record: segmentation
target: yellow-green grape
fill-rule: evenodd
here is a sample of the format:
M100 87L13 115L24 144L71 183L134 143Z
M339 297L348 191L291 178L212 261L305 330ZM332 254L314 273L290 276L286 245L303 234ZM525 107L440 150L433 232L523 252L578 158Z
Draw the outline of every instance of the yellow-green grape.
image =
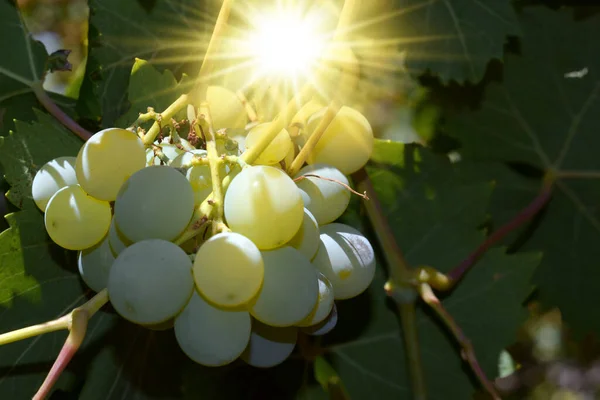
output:
M283 328L266 325L257 320L252 320L252 330L249 343L245 350L240 357L243 361L252 366L260 368L270 368L282 363L291 355L297 342L298 328L294 327L287 327Z
M115 257L119 255L123 250L133 243L124 236L117 227L113 216L110 227L108 236L108 240L110 248Z
M194 193L194 203L196 206L202 203L212 192L212 181L210 169L209 165L195 165L187 169L186 176L191 186ZM196 157L205 157L208 153L204 150L197 149L183 153L178 156L171 162L170 166L176 168L181 168L192 161Z
M333 222L343 214L349 205L351 193L345 185L350 185L347 177L339 170L329 165L323 164L316 164L303 167L294 178L304 176L306 177L296 182L303 200L304 205L321 225Z
M70 185L61 189L49 200L44 217L46 229L51 239L61 247L71 250L81 250L89 248L99 243L108 232L111 221L111 208L109 202L96 199L85 192L80 185Z
M207 92L207 101L209 105L213 128L216 130L225 128L234 129L244 128L247 122L247 114L244 106L236 94L232 91L226 88L218 86L209 86Z
M288 246L262 252L264 264L264 278L263 285L256 299L251 305L250 312L253 317L266 324L273 326L282 327L296 325L309 315L318 301L319 289L317 271L307 258L297 250Z
M326 319L332 310L334 303L334 294L332 285L326 277L322 273L318 273L319 289L318 301L311 313L296 326L305 327L316 325Z
M264 150L255 161L254 164L267 165L273 165L283 160L293 147L293 143L286 129L282 129L275 138ZM264 123L253 128L248 134L245 141L246 150L252 149L267 133L272 123Z
M294 146L290 148L290 150L284 159L278 163L271 165L272 166L285 172L287 169L292 163L296 155L296 154L295 144Z
M107 235L98 245L78 252L77 258L78 268L81 278L92 291L99 292L107 287L108 277L115 258L110 248Z
M297 113L293 118L290 124L289 132L295 145L303 147L307 139L308 135L306 128L308 121L312 115L320 111L325 106L322 102L313 99L306 103Z
M196 255L193 270L196 287L205 298L219 306L226 307L235 307L248 302L256 295L262 285L264 273L264 265L260 251L252 241L240 234L232 232L225 232L216 235L207 240L200 248Z
M77 156L76 165L77 181L87 193L100 200L114 201L121 186L132 174L146 166L146 155L143 143L136 134L127 130L118 128L109 128L94 134L84 145Z
M318 222L308 209L305 208L303 222L297 234L286 244L295 248L305 255L309 259L313 259L318 249L320 242L320 234Z
M315 267L332 283L335 300L349 299L357 296L367 289L373 280L376 266L374 251L367 238L354 228L344 224L334 223L320 227L320 245L316 255L312 262Z
M64 187L77 184L77 179L75 169L76 157L59 157L48 162L39 169L34 178L32 184L32 197L35 203L41 211L45 211L49 199L59 190Z
M175 319L174 331L176 339L181 349L189 358L198 363L207 366L221 366L231 363L239 357L247 346L250 339L251 329L251 317L247 311L229 310L218 308L210 304L194 291L189 302L182 312Z
M314 336L320 336L324 335L328 333L335 328L338 320L337 308L335 302L331 311L329 315L321 322L311 326L307 327L302 327L301 331L307 334Z
M307 164L314 164L321 163L328 164L340 170L345 176L357 171L365 165L371 156L374 145L373 131L367 119L358 111L345 105L339 111L321 137L307 159ZM307 126L307 131L312 134L327 110L323 109L311 117Z
M273 249L287 243L299 230L303 220L304 210L301 195L292 179L282 171L270 166L252 166L242 170L231 182L225 195L224 206L224 212L228 225L232 230L249 238L261 250Z

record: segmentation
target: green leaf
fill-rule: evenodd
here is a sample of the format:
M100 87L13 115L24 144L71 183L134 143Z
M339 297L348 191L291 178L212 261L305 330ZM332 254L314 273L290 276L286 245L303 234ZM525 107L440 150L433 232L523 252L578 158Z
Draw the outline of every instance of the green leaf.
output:
M0 58L0 135L6 135L14 126L13 119L31 120L33 116L32 108L38 104L33 92L32 86L40 84L44 73L47 54L42 44L31 39L23 24L17 9L9 1L0 1L0 54L3 54Z
M429 70L440 77L443 82L454 80L462 83L466 81L477 82L483 77L488 61L493 58L501 58L507 35L520 35L520 30L511 1L507 0L484 1L478 0L434 0L430 1L412 0L395 0L395 8L402 13L397 23L401 27L400 32L401 38L406 39L401 42L402 48L407 51L406 63L409 70L422 72Z
M568 11L555 12L542 8L525 9L520 19L524 30L521 55L507 54L505 58L504 84L490 84L481 110L449 118L448 131L462 141L461 153L466 157L487 161L507 161L531 164L543 171L577 171L575 175L598 174L600 163L596 149L600 146L597 117L600 113L600 77L596 72L600 67L600 60L594 55L600 53L600 43L589 38L600 36L600 16L575 22ZM600 257L600 215L597 205L600 194L600 185L598 179L570 179L566 177L558 179L550 205L525 245L524 249L536 249L544 251L544 259L534 279L539 288L540 299L547 305L559 307L567 323L580 332L600 329L600 309L588 305L595 303L600 284L598 261ZM534 196L522 200L524 206Z
M102 126L107 127L114 126L117 119L129 109L127 90L132 67L136 58L146 59L161 70L168 69L175 72L177 79L184 73L195 76L202 61L209 33L212 32L214 22L206 15L217 15L218 9L210 8L221 5L214 2L199 2L195 0L183 0L175 2L169 0L143 1L95 0L90 2L91 12L91 22L100 33L96 47L90 47L90 53L100 65L101 80L96 91L102 106Z
M127 127L136 121L140 113L146 113L148 107L153 107L157 112L161 112L174 102L179 96L188 92L190 88L189 81L185 75L180 83L177 82L171 71L167 70L161 73L151 64L144 60L137 58L132 68L128 94L131 105L130 110L117 120L116 125L122 127Z
M6 181L12 186L6 196L9 201L19 208L23 209L36 207L31 197L31 183L36 173L46 162L61 156L76 156L82 144L81 140L61 125L52 117L35 109L36 121L30 124L19 121L15 123L17 131L5 137L0 149L0 162L3 167Z
M383 206L390 212L388 220L409 263L413 265L430 264L446 272L464 258L483 240L483 234L476 229L484 217L491 186L488 182L473 183L471 178L463 178L447 160L433 156L420 148L393 143L378 142L374 156L375 164L367 169ZM338 304L339 318L338 327L325 339L330 360L352 398L409 398L411 392L403 340L396 315L383 290L384 276L379 268L374 283L364 295ZM472 342L484 371L491 377L496 375L498 356L501 350L514 341L516 330L528 315L521 303L531 290L529 280L541 257L538 253L507 255L504 249L491 249L454 291L443 299L443 303ZM454 340L431 313L418 308L417 325L429 399L470 398L475 389L471 375L467 373ZM383 265L383 256L379 254L379 263Z

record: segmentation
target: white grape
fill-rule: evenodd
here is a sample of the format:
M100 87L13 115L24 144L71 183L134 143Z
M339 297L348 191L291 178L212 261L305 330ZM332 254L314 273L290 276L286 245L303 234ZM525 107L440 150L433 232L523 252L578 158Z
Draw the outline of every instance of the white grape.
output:
M249 342L251 331L251 317L247 311L233 311L220 309L206 302L198 293L194 292L189 302L182 312L175 318L174 330L176 339L181 349L189 358L198 363L207 366L221 366L231 363L241 355Z
M373 248L366 237L357 230L347 225L338 223L333 223L320 227L320 244L316 255L312 262L319 271L332 283L335 299L348 299L359 295L370 285L374 277L376 262Z
M105 237L100 243L93 247L78 252L77 260L79 273L86 285L96 292L100 291L107 287L109 273L115 259L109 245L108 237Z
M159 239L151 239L137 242L122 251L116 259L110 271L107 287L110 301L117 312L126 319L135 323L148 325L164 322L178 314L185 306L193 291L192 262L186 253L179 247L173 243Z
M186 176L192 187L194 194L194 204L197 205L201 204L212 192L212 181L210 169L209 165L194 165L187 169ZM198 149L183 153L177 157L171 162L170 166L176 168L181 168L192 161L196 157L206 157L207 151Z
M59 157L48 162L39 169L34 178L32 184L32 198L39 209L44 212L50 198L59 190L64 187L77 184L77 180L75 168L76 157Z
M302 196L304 205L312 214L320 225L331 223L341 216L347 208L350 201L351 193L344 185L350 185L347 177L340 171L334 167L324 164L317 164L313 165L308 165L302 168L295 177L305 176L306 177L296 182ZM315 175L326 179L321 179L317 177L305 175Z
M127 180L115 201L114 212L115 223L124 236L132 242L148 239L163 239L169 241L174 239L182 233L191 219L194 209L194 195L191 185L182 173L170 166L151 166L138 171ZM168 212L162 212L166 207Z
M322 273L318 273L319 289L318 301L311 313L303 320L299 323L297 325L302 327L311 326L319 323L325 319L330 313L334 304L334 293L332 285L326 277Z
M126 248L133 243L122 236L123 235L116 226L115 219L113 218L109 229L108 240L110 248L116 258L125 248Z
M374 138L372 129L367 119L358 111L345 105L339 111L321 137L307 159L308 164L322 163L332 165L341 171L345 176L357 171L365 165L371 156L374 146ZM311 117L307 125L307 132L312 133L324 116L326 108Z
M234 129L244 128L247 121L247 113L245 108L238 96L232 91L224 87L216 86L209 86L207 92L207 101L209 105L212 120L212 124L215 131L223 128Z
M225 195L224 208L225 217L230 228L234 231L246 236L256 244L259 249L264 250L275 248L288 242L299 231L303 218L303 205L301 196L293 180L281 170L267 166L254 166L243 169L231 182Z
M318 249L320 241L320 234L318 222L308 209L304 208L304 216L302 224L296 235L286 244L295 248L305 255L308 259L312 260L314 257Z
M111 208L108 202L99 200L89 195L78 185L70 185L59 190L49 199L44 217L46 230L53 241L63 248L71 250L82 250L98 244L106 235L109 229L111 218Z
M240 358L248 364L255 367L264 368L269 368L278 365L287 359L293 351L297 341L298 331L297 327L288 327L282 328L274 327L264 324L257 320L252 320L252 330L249 343L247 347Z
M338 316L337 309L335 303L330 313L326 319L315 325L301 328L302 332L314 336L319 336L324 335L328 333L334 329L336 325L338 320Z
M118 128L109 128L94 134L82 147L76 159L76 167L77 181L88 194L100 200L111 201L115 200L118 192L125 181L133 174L146 166L146 155L143 143L137 135L127 130Z
M196 255L193 270L196 287L208 300L219 306L228 307L238 306L248 302L257 294L263 282L264 270L264 264L260 251L252 241L241 234L230 232L225 232L216 235L207 240L200 248Z
M282 327L294 325L301 321L309 315L318 301L319 289L317 272L308 259L297 250L288 246L262 252L264 264L264 282L258 296L251 306L250 312L257 319L264 323L274 326Z
M268 145L258 157L253 164L272 165L277 163L284 159L293 148L293 143L286 129L282 129L273 140ZM250 130L245 140L245 146L247 150L252 149L258 142L262 141L263 137L267 134L273 122L269 122L257 126Z

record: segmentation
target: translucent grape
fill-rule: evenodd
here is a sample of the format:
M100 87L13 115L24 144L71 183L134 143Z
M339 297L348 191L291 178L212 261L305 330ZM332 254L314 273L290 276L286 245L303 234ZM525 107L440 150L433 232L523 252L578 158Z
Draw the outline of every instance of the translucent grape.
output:
M174 330L177 342L184 353L195 362L207 366L221 366L231 363L241 355L249 342L251 331L251 318L247 311L232 311L220 309L208 303L200 296L195 291L188 304L175 320Z
M123 236L123 235L119 230L116 225L114 218L113 217L110 227L108 236L108 240L111 250L116 258L125 248L133 243Z
M39 169L34 178L32 184L32 198L39 209L44 212L50 198L59 190L64 187L77 184L77 180L75 168L76 157L59 157L48 162Z
M293 351L297 341L298 329L294 327L277 328L262 323L254 319L252 322L252 330L249 343L240 358L248 364L255 367L268 368L278 365L287 359Z
M224 208L225 217L231 229L247 237L255 243L259 249L263 250L275 248L288 242L299 231L303 218L303 205L301 196L292 179L282 171L268 166L252 166L244 169L232 180L225 195Z
M293 147L293 143L286 129L282 129L275 138L258 157L254 163L254 164L267 165L273 165L283 160ZM268 133L269 127L273 124L269 122L254 127L248 134L245 141L246 149L251 149Z
M207 240L200 248L196 255L193 270L196 287L200 292L207 299L219 306L228 307L238 306L251 300L257 293L262 285L264 273L264 265L260 251L252 241L240 234L231 232L225 232L216 235Z
M151 239L137 242L122 251L116 259L110 271L108 282L108 292L111 303L117 312L126 319L135 323L147 325L165 322L179 313L185 306L193 291L192 262L186 253L176 245L168 241L157 239Z
M296 234L287 244L297 249L310 260L314 257L318 249L320 241L320 233L318 223L314 216L304 207L304 216L302 225Z
M197 205L201 204L212 192L212 182L210 168L208 165L196 165L187 169L186 173L186 177L190 183L194 193L194 204ZM198 149L183 153L174 159L170 165L175 168L181 168L185 165L190 163L195 157L206 157L207 151Z
M77 181L88 194L100 200L111 201L115 200L118 192L125 181L133 174L146 166L146 155L143 143L136 134L127 130L118 128L109 128L94 134L82 147L76 159L76 169Z
M78 268L80 275L85 284L94 291L98 292L107 287L109 273L115 259L109 245L108 237L106 237L98 244L91 248L79 251L77 256Z
M318 273L319 287L319 294L317 303L310 314L303 320L299 323L297 325L302 327L311 326L319 323L325 319L330 313L334 304L334 294L332 285L326 277L322 273Z
M46 229L51 239L61 247L71 250L83 250L98 244L108 232L111 219L111 211L110 204L105 201L98 200L89 195L78 185L69 185L56 192L48 202L44 218Z
M335 299L347 299L357 296L367 289L373 279L376 265L374 251L367 238L354 228L340 223L333 223L320 227L320 244L316 255L312 262L321 273L332 283Z
M304 128L308 121L311 116L316 113L322 110L324 106L321 102L316 100L312 99L301 107L300 109L293 118L290 125L295 125L300 128Z
M317 302L319 293L319 288L317 272L308 259L297 250L288 246L262 252L264 264L264 282L258 296L251 306L250 312L257 319L264 323L274 326L282 327L294 325L301 321L310 314Z
M114 206L114 216L116 225L125 237L133 242L148 239L163 239L169 241L174 239L184 230L191 219L194 208L194 195L191 185L182 173L170 166L149 166L135 173L125 184L119 193Z
M328 127L307 159L308 164L322 163L331 165L340 170L345 176L357 171L365 165L371 156L374 145L373 131L367 119L358 111L349 107L343 106ZM307 126L307 132L313 132L325 113L325 108L311 117Z
M337 181L335 182L310 176L296 182L302 196L304 205L313 215L320 225L323 225L334 221L342 215L350 203L351 192L341 184L350 185L348 180L337 168L323 164L316 164L314 165L308 165L302 168L294 178L305 175L315 175L320 177Z
M209 86L207 92L207 99L210 109L213 127L216 130L226 128L233 129L244 128L247 121L247 113L245 108L238 96L232 91L224 87L216 86Z
M326 319L315 325L301 328L302 332L314 336L319 336L324 335L328 333L334 329L337 323L338 319L337 307L334 303L332 310Z

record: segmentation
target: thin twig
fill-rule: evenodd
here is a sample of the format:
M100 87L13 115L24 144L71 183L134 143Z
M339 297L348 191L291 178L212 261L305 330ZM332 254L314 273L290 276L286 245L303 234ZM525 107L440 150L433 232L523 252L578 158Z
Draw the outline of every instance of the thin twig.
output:
M433 310L451 332L461 347L461 356L470 366L479 381L487 392L495 399L499 400L501 399L492 382L488 380L476 357L474 349L470 341L439 300L435 295L431 287L427 284L420 284L419 291L421 297Z

